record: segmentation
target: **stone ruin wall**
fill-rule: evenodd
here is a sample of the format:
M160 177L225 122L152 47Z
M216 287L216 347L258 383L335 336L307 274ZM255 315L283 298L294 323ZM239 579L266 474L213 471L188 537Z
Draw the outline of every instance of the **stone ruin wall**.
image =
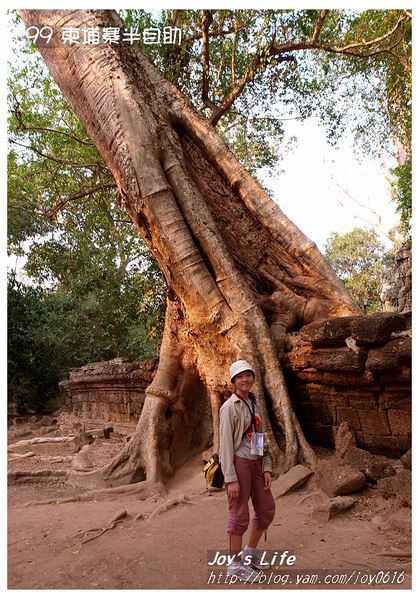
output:
M383 304L383 310L387 312L407 313L412 310L412 255L411 248L404 244L396 253L394 265L384 274L381 300Z
M346 421L355 435L357 446L379 454L398 457L411 447L411 324L409 315L379 313L368 316L338 318L320 321L303 327L299 333L291 337L292 349L285 356L283 362L284 372L297 415L308 440L314 444L327 447L334 447L334 436L339 424Z
M112 425L115 431L130 435L134 430L138 421L143 405L145 396L145 390L152 381L157 364L157 359L150 359L143 362L130 362L122 358L117 358L107 362L93 363L77 368L70 369L69 379L61 382L60 387L66 397L66 407L84 423L89 428L95 428L107 424Z
M290 336L290 349L283 358L284 373L289 387L295 410L308 440L316 445L333 447L335 431L341 422L346 421L356 437L357 445L372 452L397 457L411 447L411 328L409 315L383 313L370 316L337 318L320 321L303 327L300 332ZM111 424L116 431L131 434L134 430L143 406L146 388L152 380L158 361L151 359L144 362L129 362L120 358L108 362L98 363L71 370L69 380L61 382L61 388L67 394L67 407L89 427Z

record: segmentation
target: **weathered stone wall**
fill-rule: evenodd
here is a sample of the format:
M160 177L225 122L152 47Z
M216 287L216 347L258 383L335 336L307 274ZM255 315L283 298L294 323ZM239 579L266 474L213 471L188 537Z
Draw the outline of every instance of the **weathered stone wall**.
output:
M129 362L121 358L117 358L108 362L92 363L79 368L71 369L69 379L61 382L60 387L67 395L66 406L89 427L95 427L107 423L111 423L116 431L130 434L134 430L139 418L145 398L145 389L152 381L157 363L157 359L150 359L144 362Z
M356 437L357 446L376 453L400 457L411 445L411 345L410 320L407 315L384 313L371 316L337 318L320 321L304 327L290 338L292 348L283 358L284 373L289 387L295 410L309 441L320 446L334 446L334 434L341 422L346 421ZM131 433L134 429L143 405L145 389L152 380L157 360L131 363L118 359L108 362L88 365L71 371L69 380L60 384L68 397L67 406L90 427L110 422L117 431Z
M378 314L369 316L337 318L317 322L302 328L299 334L291 337L292 349L283 359L284 370L296 413L309 441L322 446L334 446L334 434L340 423L346 421L356 437L357 446L373 452L394 456L399 456L411 447L411 338L409 318L398 314Z
M394 312L403 313L412 311L412 256L411 249L407 246L402 246L395 256L395 265L387 271L383 278L383 286L382 299L384 312Z

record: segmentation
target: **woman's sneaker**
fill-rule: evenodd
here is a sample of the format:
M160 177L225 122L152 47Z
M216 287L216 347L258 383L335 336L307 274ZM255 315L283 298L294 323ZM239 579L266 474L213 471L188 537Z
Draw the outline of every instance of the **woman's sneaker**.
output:
M267 570L271 568L271 565L266 558L266 554L264 558L263 555L265 552L260 549L255 548L245 547L243 550L242 559L244 563L255 568L259 570Z
M260 575L260 573L253 570L250 566L245 564L240 561L233 561L228 567L228 573L230 576L235 575L239 581L246 582L257 582Z

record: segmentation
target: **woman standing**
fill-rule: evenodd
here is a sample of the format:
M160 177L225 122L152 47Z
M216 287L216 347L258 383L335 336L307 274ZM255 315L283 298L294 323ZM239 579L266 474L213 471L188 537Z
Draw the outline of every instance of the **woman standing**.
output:
M255 381L255 373L250 364L244 360L239 360L230 365L230 379L234 386L234 393L220 408L220 459L225 481L228 499L229 517L226 530L229 535L230 553L234 558L228 569L228 574L234 574L243 580L251 580L255 578L255 573L250 566L259 569L266 569L270 566L261 561L262 552L257 547L259 540L272 521L275 513L275 503L271 492L272 472L272 464L270 456L264 450L263 428L254 395L250 391ZM251 523L248 543L242 552L242 538L249 525L249 499L251 497L255 513Z

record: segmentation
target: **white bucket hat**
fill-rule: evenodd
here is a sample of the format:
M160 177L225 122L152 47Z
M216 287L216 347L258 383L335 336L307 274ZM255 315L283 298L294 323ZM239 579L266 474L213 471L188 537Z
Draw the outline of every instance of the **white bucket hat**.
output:
M255 377L255 373L251 365L245 360L239 360L234 362L233 362L230 367L230 380L233 381L234 377L239 374L246 371L251 371Z

